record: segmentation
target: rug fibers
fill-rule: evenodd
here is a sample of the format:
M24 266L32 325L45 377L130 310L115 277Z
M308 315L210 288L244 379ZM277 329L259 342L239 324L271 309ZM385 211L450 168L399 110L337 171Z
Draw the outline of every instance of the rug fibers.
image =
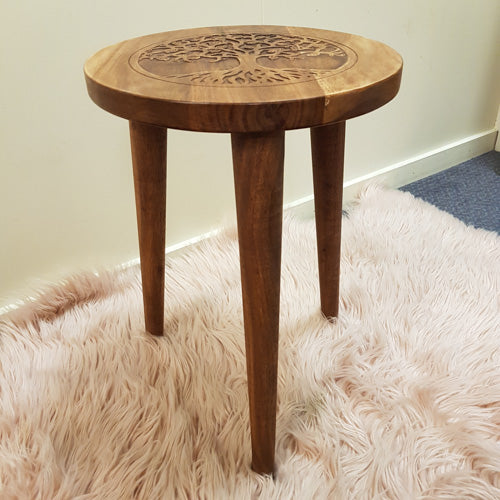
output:
M36 299L0 319L0 499L168 499L172 498L355 499L500 499L500 326L499 322L500 238L493 233L472 228L411 195L367 186L343 224L340 315L334 324L320 315L314 227L313 221L284 220L276 461L276 479L258 476L249 469L250 443L237 238L232 228L178 257L167 259L165 338L154 338L144 332L139 270L79 274L45 290Z

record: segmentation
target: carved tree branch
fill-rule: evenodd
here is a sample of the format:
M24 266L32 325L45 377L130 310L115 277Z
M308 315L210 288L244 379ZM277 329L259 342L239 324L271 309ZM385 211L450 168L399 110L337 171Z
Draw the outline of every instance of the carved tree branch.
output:
M319 39L290 35L272 34L236 33L231 35L209 35L161 43L141 53L138 60L159 61L169 63L194 63L204 59L215 65L213 71L206 71L206 67L200 71L187 72L182 74L172 73L177 78L203 84L269 84L307 79L321 74L321 69L293 67L289 68L263 66L256 61L263 56L272 62L281 59L291 61L299 59L323 56L347 58L345 51L331 42ZM216 63L234 58L239 61L239 66L230 70L217 68Z

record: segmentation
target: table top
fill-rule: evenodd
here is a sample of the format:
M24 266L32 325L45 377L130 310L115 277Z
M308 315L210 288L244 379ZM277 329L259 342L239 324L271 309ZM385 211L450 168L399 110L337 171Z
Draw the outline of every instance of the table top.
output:
M386 45L357 35L310 28L259 25L198 28L160 33L131 39L100 50L87 61L84 69L89 95L100 107L123 118L179 129L215 132L255 132L318 126L343 120L369 112L390 101L399 91L403 61L398 53Z

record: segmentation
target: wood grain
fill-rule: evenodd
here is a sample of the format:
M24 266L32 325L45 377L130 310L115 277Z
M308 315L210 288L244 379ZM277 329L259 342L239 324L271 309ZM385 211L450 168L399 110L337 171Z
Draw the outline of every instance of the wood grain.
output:
M166 205L166 157L167 129L137 122L130 122L130 131L138 229L145 319L145 326L147 331L154 335L163 335L164 301L165 241Z
M345 132L345 121L311 129L311 140L315 212L321 305L322 312L328 318L338 317L340 263L343 179Z
M252 444L252 468L259 473L272 473L274 466L276 416L280 281L283 190L284 131L265 134L232 134L232 143L240 257L248 382Z
M371 111L391 100L399 89L403 61L395 51L382 43L354 35L318 29L274 26L231 26L173 31L131 39L101 50L85 63L85 74L89 95L100 106L110 112L128 119L179 129L218 132L255 132L311 127L339 121Z
M93 101L105 110L129 120L130 128L143 287L146 330L158 336L163 334L164 298L166 174L166 128L231 133L238 227L252 445L252 468L259 473L273 473L274 467L276 417L284 145L284 130L311 127L311 133L321 304L322 312L330 319L338 314L342 192L345 120L371 111L390 101L399 91L403 62L397 52L382 43L351 34L308 28L273 26L230 26L181 30L139 37L102 49L86 62L84 70L88 92Z

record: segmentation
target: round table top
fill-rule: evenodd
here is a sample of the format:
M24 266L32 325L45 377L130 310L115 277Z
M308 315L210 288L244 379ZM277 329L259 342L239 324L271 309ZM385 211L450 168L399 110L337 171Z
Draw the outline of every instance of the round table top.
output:
M382 43L351 34L308 28L259 25L199 28L161 33L131 39L100 50L87 61L84 69L89 95L101 108L126 119L186 130L217 132L253 132L312 127L340 121L372 111L391 100L399 91L403 61L397 52Z

